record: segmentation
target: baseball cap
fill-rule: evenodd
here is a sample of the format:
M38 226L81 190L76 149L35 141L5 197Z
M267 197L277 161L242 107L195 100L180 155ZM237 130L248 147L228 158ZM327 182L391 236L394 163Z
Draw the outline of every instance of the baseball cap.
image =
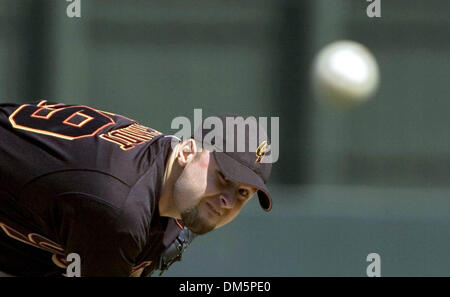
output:
M204 119L201 126L197 128L192 138L201 144L203 149L211 151L222 173L230 180L256 187L260 205L267 212L271 210L272 206L272 200L268 190L266 184L270 176L272 164L266 156L269 150L269 146L265 129L258 123L254 117L249 117L245 118L237 115L219 115Z

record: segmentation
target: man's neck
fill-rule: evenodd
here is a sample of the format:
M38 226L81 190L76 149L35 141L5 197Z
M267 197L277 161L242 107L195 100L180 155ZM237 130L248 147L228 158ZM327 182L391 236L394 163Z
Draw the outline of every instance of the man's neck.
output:
M173 210L175 209L172 204L173 198L173 187L175 180L174 172L173 168L175 165L176 158L179 152L180 144L178 144L172 151L166 163L161 195L159 201L159 212L160 216L164 216L176 218L180 218Z

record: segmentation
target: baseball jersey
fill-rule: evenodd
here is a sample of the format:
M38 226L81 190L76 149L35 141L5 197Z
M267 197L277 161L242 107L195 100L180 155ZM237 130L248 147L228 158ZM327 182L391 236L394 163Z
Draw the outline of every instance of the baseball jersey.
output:
M0 104L0 271L16 275L30 276L41 275L60 275L66 272L67 256L73 253L79 255L82 276L128 276L140 268L149 268L158 261L161 254L175 239L184 227L175 219L159 216L158 204L166 165L174 138L142 125L127 117L98 110L88 106L51 103L44 100L30 104Z

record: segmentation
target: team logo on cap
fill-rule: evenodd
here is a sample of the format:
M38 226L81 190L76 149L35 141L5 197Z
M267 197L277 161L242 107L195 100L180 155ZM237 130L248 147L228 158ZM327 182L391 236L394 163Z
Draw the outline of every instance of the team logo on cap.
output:
M265 155L266 155L268 146L267 141L263 141L258 147L256 151L256 157L257 157L255 162L257 163L261 163L261 162Z

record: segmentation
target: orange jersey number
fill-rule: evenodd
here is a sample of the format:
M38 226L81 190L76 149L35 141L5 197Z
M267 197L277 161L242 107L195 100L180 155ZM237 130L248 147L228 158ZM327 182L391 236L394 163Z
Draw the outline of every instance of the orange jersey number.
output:
M90 107L82 105L46 104L46 101L42 101L37 105L25 104L21 106L12 113L9 118L10 122L14 128L65 139L70 140L81 138L94 136L101 130L106 127L115 123L113 119L99 111Z

